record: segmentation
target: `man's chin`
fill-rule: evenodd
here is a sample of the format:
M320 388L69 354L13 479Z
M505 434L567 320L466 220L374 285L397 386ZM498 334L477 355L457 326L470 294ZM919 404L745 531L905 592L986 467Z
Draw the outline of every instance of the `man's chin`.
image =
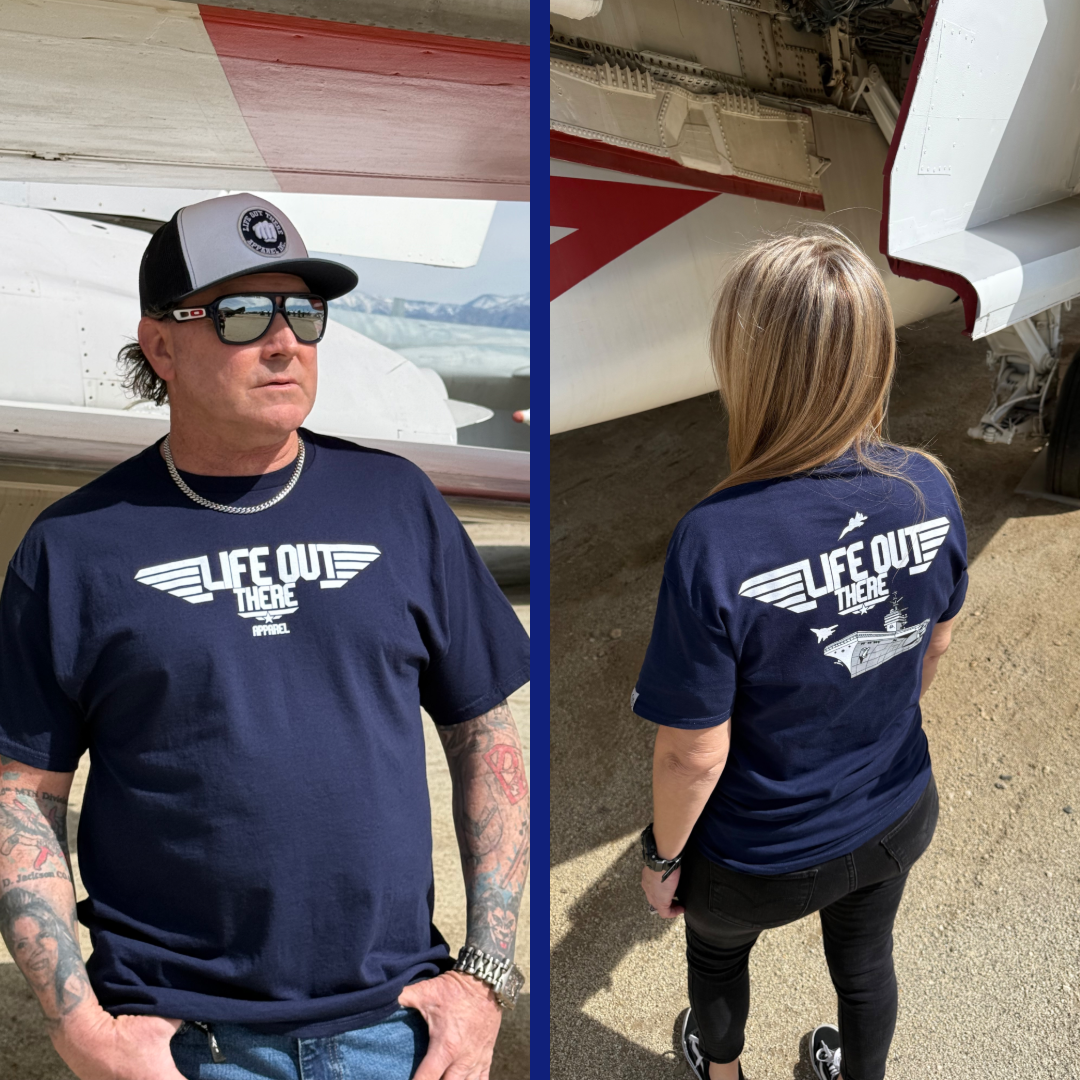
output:
M285 437L293 432L302 425L311 411L312 405L306 401L302 403L283 402L251 410L246 419L247 423L253 430L257 428L269 436L274 435Z

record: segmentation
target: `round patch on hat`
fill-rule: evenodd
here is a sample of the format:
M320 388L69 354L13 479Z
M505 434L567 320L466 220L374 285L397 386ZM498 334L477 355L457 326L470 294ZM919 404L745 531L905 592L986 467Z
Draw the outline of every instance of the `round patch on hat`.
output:
M264 208L256 207L245 211L241 216L238 223L240 234L246 245L258 254L269 257L278 257L285 253L288 243L284 228L275 216Z

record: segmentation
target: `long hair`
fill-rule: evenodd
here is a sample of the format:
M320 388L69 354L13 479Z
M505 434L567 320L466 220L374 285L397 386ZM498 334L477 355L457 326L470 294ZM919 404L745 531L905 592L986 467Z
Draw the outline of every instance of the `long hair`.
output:
M160 406L165 404L168 399L167 384L156 372L143 352L137 339L119 349L117 362L122 374L122 386L139 401L148 401ZM162 318L167 312L163 310L149 309L143 313L152 318Z
M956 490L946 465L925 450L888 443L882 433L895 367L895 329L889 299L879 272L863 252L836 227L815 224L794 234L770 237L753 244L738 257L721 287L710 331L710 352L722 400L729 415L729 474L712 492L750 482L805 473L850 451L868 470L906 482L914 488L920 505L925 506L921 491L901 470L908 454L918 454L934 464Z
M70 994L66 987L67 980L73 975L82 978L82 962L78 943L73 934L44 898L26 889L14 888L0 896L0 929L5 942L13 956L16 952L13 931L14 923L21 918L28 918L34 921L43 933L57 941L57 967L51 974L57 1007L63 1013L68 1005L76 1003L69 1000Z

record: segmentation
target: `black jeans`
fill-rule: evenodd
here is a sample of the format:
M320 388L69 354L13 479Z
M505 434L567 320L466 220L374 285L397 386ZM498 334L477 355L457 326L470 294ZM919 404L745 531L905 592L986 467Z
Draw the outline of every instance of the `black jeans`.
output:
M771 876L746 875L712 863L691 846L684 858L678 893L685 907L690 1003L700 1028L700 1048L705 1058L722 1064L735 1060L744 1048L744 1029L749 1009L748 957L762 930L786 925L816 911L820 912L825 955L837 994L844 1080L882 1080L897 1016L897 987L892 957L892 929L910 868L929 846L938 818L938 795L932 775L924 792L908 812L854 852L808 869Z

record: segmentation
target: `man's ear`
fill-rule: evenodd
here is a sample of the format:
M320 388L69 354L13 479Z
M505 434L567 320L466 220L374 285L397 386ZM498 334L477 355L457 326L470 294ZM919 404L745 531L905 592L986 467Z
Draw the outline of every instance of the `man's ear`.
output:
M166 382L172 381L175 374L175 367L172 336L169 332L171 328L164 321L144 316L139 322L137 335L140 348L157 375Z

